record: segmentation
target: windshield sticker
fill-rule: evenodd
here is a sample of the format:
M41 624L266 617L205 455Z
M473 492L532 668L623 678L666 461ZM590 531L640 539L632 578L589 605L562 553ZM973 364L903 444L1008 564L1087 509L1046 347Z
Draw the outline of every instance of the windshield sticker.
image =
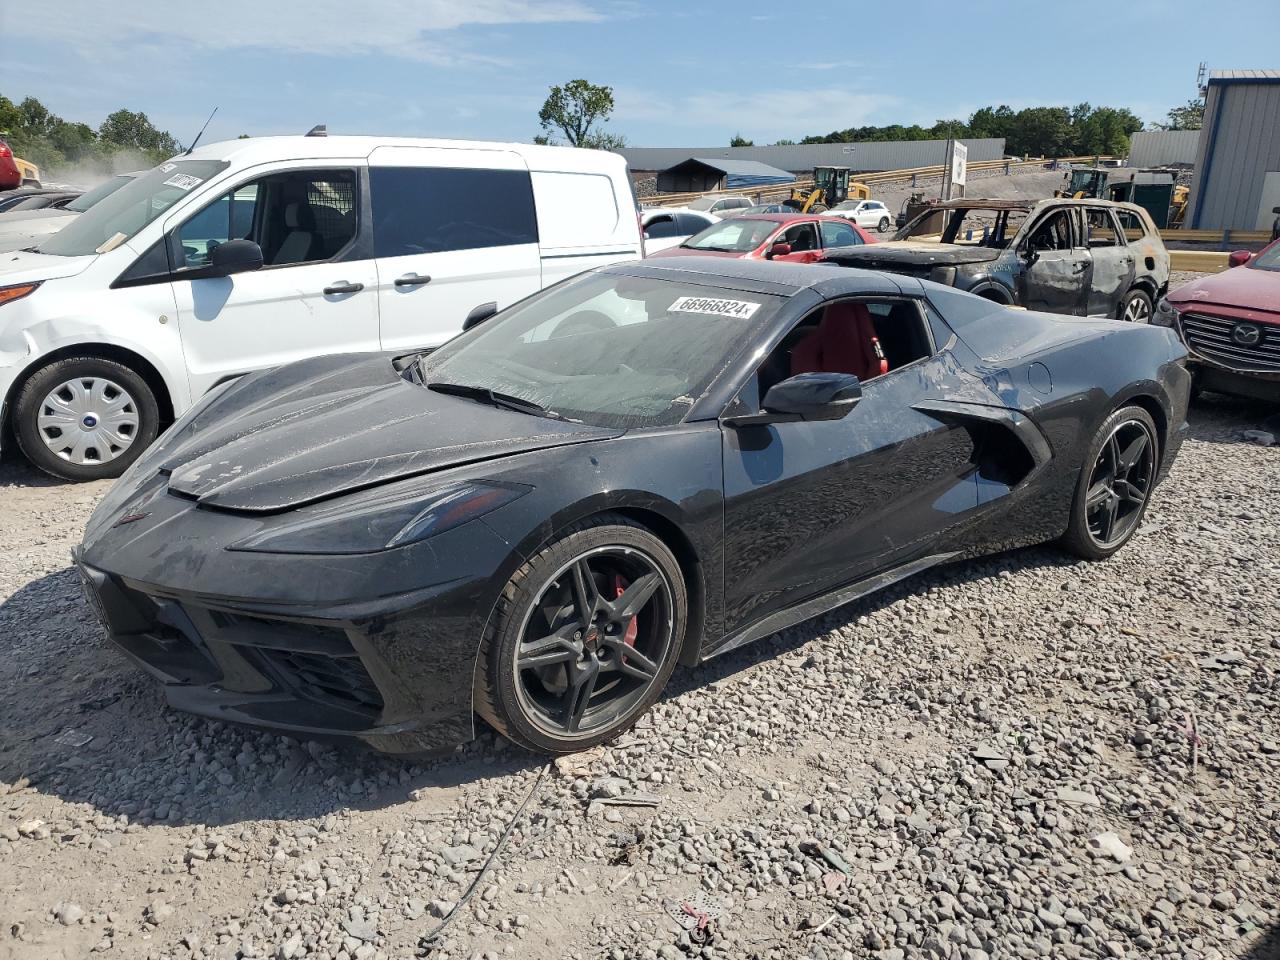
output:
M165 163L160 168L161 173L167 173L177 168L175 163Z
M707 314L744 319L750 318L761 304L744 301L685 296L675 301L668 310L672 313L683 312Z
M186 174L177 174L164 181L164 185L172 186L185 191L189 190L203 182L202 178L197 177Z

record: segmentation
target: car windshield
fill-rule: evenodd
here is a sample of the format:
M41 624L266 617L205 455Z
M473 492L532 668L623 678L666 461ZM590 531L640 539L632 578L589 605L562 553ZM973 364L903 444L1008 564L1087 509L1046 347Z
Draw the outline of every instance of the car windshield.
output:
M781 225L775 221L750 219L743 217L737 217L711 225L691 237L681 245L686 248L704 251L739 252L745 253L757 248Z
M116 175L82 194L65 206L66 210L82 214L95 204L133 180L136 175Z
M598 425L624 428L678 424L721 371L780 306L785 298L672 280L594 272L570 280L518 304L421 358L416 377L426 388L484 398L528 405L528 411Z
M1249 264L1252 268L1276 272L1280 272L1280 243L1274 243L1265 249Z
M39 253L61 256L83 256L106 252L129 239L201 184L226 168L229 163L212 160L191 160L166 163L115 188L58 232L41 243L37 249ZM96 191L81 196L82 201Z

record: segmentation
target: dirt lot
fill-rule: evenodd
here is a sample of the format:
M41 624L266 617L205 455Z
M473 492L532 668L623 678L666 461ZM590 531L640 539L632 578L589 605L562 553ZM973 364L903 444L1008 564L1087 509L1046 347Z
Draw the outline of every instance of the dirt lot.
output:
M668 695L642 726L578 770L559 771L487 734L448 758L412 763L227 727L169 712L155 689L105 644L82 599L67 554L104 486L57 485L10 460L0 470L0 880L0 957L407 958L459 898L528 794L536 793L476 896L428 952L432 957L671 958L699 953L663 909L705 890L725 909L705 957L766 958L1275 957L1280 910L1280 450L1241 439L1276 410L1213 396L1193 411L1192 435L1135 542L1110 562L1088 565L1043 547L933 572L676 678ZM814 855L808 841L823 843L834 857Z

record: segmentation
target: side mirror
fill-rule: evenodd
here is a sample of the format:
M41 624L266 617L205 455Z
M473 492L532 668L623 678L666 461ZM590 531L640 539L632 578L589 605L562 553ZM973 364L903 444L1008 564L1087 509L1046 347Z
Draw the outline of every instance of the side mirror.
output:
M1247 250L1237 250L1230 253L1228 259L1228 267L1233 268L1247 264L1253 258L1253 254Z
M492 301L480 305L472 309L463 321L462 330L464 332L481 323L490 318L498 312L497 303Z
M264 264L261 247L255 242L244 239L234 239L219 244L210 251L209 264L178 272L182 279L220 278L239 273L259 270Z
M767 254L768 259L789 254L793 251L790 244L782 241L777 241L771 245Z
M853 375L840 373L815 372L799 374L773 385L766 394L762 403L763 413L727 418L724 422L731 426L759 425L777 422L837 420L847 415L862 398L862 390L859 378Z

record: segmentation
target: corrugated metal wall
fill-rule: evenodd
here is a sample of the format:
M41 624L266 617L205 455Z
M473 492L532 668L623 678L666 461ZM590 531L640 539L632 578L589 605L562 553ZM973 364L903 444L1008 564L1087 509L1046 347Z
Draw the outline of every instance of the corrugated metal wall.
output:
M1132 167L1154 167L1177 163L1195 164L1201 130L1171 130L1166 131L1143 131L1132 134L1128 164Z
M846 166L861 171L904 169L944 163L946 140L926 140L780 146L701 148L653 148L627 147L616 151L625 157L632 171L650 171L665 170L693 157L760 161L796 173L804 173L816 166ZM1004 154L1004 138L964 139L969 149L968 160L974 162L1001 159Z
M1188 221L1189 227L1204 229L1255 229L1265 173L1280 170L1280 71L1258 71L1256 76L1210 77L1206 102L1205 133L1198 148Z

